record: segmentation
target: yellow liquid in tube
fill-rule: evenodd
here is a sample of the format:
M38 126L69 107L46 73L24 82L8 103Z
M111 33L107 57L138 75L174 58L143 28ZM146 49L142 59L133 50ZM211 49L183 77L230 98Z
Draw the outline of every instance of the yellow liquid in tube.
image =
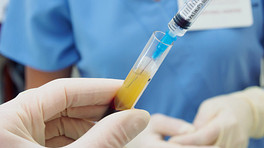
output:
M147 71L137 72L141 70L138 70L134 71L134 69L132 69L125 80L124 83L118 91L114 101L116 110L124 110L133 108L139 97L144 90L148 83L149 83L151 75Z

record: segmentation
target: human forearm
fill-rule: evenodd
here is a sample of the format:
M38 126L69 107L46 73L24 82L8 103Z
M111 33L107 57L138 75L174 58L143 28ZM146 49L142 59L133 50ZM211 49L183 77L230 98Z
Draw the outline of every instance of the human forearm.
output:
M71 66L61 70L53 72L46 72L34 69L27 66L25 68L25 87L26 89L35 88L40 86L46 83L55 79L62 78L67 78L71 76L71 72L72 68Z

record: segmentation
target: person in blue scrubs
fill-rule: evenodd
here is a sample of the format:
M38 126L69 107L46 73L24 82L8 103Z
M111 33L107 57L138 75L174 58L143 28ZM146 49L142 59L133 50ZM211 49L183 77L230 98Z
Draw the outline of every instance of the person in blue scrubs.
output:
M26 66L26 82L27 88L37 87L53 79L63 77L69 77L72 66L76 65L82 77L105 78L124 79L133 65L152 33L157 30L167 31L167 24L177 11L177 0L145 0L87 1L78 2L71 0L42 1L36 0L20 1L10 0L6 21L3 27L0 50L3 55ZM158 71L138 102L135 108L143 108L152 114L160 113L175 119L179 118L189 122L192 122L202 101L211 97L238 91L250 86L259 85L260 63L263 54L264 22L263 0L251 0L252 5L254 24L249 27L197 31L189 32L183 37L178 39ZM255 140L250 143L250 148L264 147L264 140ZM162 124L166 124L166 120Z

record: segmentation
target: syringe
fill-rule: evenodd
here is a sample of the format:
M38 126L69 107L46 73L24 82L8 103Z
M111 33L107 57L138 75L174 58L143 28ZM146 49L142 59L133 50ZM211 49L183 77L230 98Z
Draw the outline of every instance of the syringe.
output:
M211 0L188 0L184 5L172 19L169 23L168 26L169 29L166 34L159 32L154 32L144 49L131 70L124 82L122 86L119 90L114 100L114 106L116 110L121 110L130 109L134 107L134 106L145 89L156 72L171 48L173 43L176 39L176 36L183 36L205 8Z
M204 11L206 7L209 3L212 0L187 0L184 5L178 12L171 20L168 24L168 27L169 29L166 34L161 41L164 43L171 45L176 39L176 36L183 36L186 32L196 20L200 14ZM164 50L164 47L160 46L158 46L156 51L153 56L153 58L157 58Z

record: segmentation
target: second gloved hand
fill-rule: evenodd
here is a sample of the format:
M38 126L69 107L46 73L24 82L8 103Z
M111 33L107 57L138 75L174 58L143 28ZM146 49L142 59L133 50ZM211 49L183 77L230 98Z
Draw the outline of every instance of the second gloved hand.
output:
M169 142L176 143L180 143L184 145L195 145L199 146L206 145L214 145L219 146L223 148L246 148L248 145L248 141L250 137L259 137L263 136L263 131L264 127L263 125L264 101L264 92L259 88L255 87L239 92L228 95L219 96L206 101L200 106L199 111L195 119L194 124L197 130L193 133L186 135L171 138Z
M154 114L156 115L152 115L151 119L146 129L142 132L126 146L128 147L126 148L198 148L196 147L191 145L185 146L181 145L177 143L171 143L164 139L165 136L178 136L194 132L194 127L190 124L189 123L179 119L170 117L160 114ZM197 147L200 148L219 148L220 147L210 146L200 146L202 147Z

